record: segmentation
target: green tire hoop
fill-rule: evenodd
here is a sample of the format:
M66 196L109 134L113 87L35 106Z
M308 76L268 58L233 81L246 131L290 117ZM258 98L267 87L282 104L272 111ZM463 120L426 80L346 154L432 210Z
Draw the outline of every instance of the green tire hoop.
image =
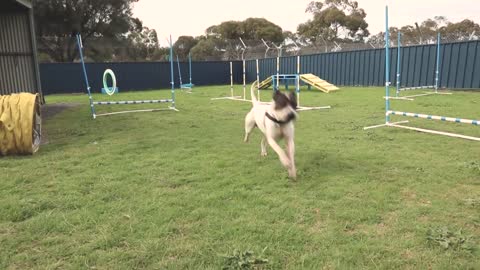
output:
M106 93L111 96L112 95L115 93L116 87L116 78L114 72L110 69L106 69L103 75L103 86L104 88ZM112 81L112 87L108 87L107 82L107 75L109 75L111 77Z

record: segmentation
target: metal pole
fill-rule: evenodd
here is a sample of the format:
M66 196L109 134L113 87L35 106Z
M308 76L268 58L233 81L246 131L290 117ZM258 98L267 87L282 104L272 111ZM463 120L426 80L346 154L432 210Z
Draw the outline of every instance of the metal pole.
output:
M179 75L179 87L181 88L183 83L182 80L181 70L180 65L178 54L176 56L178 69Z
M97 118L96 117L96 114L91 93L91 89L89 83L85 65L84 61L83 52L83 46L80 33L79 35L78 33L76 36L80 57L81 62L84 76L85 82L87 88L87 92L89 97L89 101L93 119Z
M401 44L401 32L398 32L398 36L397 53L397 70L396 93L396 97L400 96L399 95L401 84Z
M274 90L279 90L279 81L280 81L279 77L280 73L279 75L280 69L280 58L281 57L277 56L277 82L276 89Z
M385 118L387 125L390 121L390 114L389 116L388 112L390 109L389 91L390 81L389 83L390 75L390 67L389 46L389 31L388 10L388 6L386 6L385 11L386 26L385 37L385 55L386 59L385 64L385 97L386 95L385 102L386 118Z
M170 34L170 41L169 39L170 49L170 61L171 79L171 86L172 104L172 108L176 109L175 108L175 94L174 79L174 75L173 58L173 49L172 38Z
M437 36L437 53L436 70L435 87L435 92L438 93L439 83L439 76L440 58L440 52L441 36L440 31Z
M191 53L189 53L189 74L190 86L192 86L192 66L191 57Z
M246 100L246 62L243 58L243 99Z
M230 62L230 77L231 83L230 87L231 85L230 91L231 89L231 95L232 99L234 97L233 92L233 69L232 62Z
M297 56L297 68L296 85L297 103L298 107L300 107L300 56Z
M260 60L256 59L256 67L257 83L257 98L259 102L260 100L260 83L259 66L259 61Z

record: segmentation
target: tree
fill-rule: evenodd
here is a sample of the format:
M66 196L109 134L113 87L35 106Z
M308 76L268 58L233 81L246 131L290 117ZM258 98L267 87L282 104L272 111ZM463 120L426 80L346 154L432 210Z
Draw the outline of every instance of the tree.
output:
M325 0L322 2L311 2L307 7L306 12L313 14L313 19L309 20L305 23L299 25L297 29L298 35L308 42L314 43L320 40L325 42L329 42L345 40L358 42L369 36L368 25L365 19L366 17L366 12L358 6L358 2L350 0Z
M411 25L407 25L400 28L392 27L389 29L391 41L391 45L396 46L398 32L402 33L402 45L431 44L435 44L437 41L437 33L441 33L444 41L464 41L472 38L476 38L480 36L480 25L472 21L467 19L457 23L450 22L446 17L441 16L437 16L432 19L428 19L420 24L415 23L415 26ZM384 32L380 32L370 38L369 42L376 45L381 46L384 44Z
M231 21L223 22L218 25L211 26L206 30L207 36L214 37L225 40L237 40L241 38L245 40L261 40L262 38L273 42L283 42L283 37L282 28L279 26L263 18L249 18L243 21Z
M218 49L216 45L215 38L202 38L197 44L196 46L192 48L191 53L192 59L195 60L221 60L222 56L222 52Z
M173 47L175 53L179 58L181 60L187 60L188 58L188 54L190 53L191 49L197 45L199 41L193 37L191 36L180 36L174 44Z
M35 17L40 51L48 54L53 60L58 62L73 61L77 56L77 51L75 47L75 41L71 36L73 32L78 32L82 34L83 42L85 45L92 38L106 37L112 39L118 39L123 35L130 31L141 31L142 27L141 21L132 17L132 4L139 0L104 0L100 1L88 0L34 0L35 8Z
M192 55L194 52L196 60L203 59L217 60L224 59L222 60L239 59L243 54L243 46L239 39L241 38L249 47L254 43L258 44L263 39L271 42L280 43L284 42L284 36L281 27L263 18L249 18L243 21L227 21L220 24L211 26L206 29L206 36L202 37L196 46L192 48Z

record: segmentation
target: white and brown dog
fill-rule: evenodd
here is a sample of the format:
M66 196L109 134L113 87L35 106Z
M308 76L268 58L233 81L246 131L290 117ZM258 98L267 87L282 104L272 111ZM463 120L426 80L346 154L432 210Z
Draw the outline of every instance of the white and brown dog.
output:
M297 116L296 110L297 104L295 93L291 92L288 96L278 91L274 91L273 98L273 102L269 103L259 102L254 93L254 88L256 88L257 82L254 82L251 87L251 96L253 108L247 115L245 119L245 137L244 141L248 143L249 135L256 126L262 131L263 135L261 143L261 156L267 156L267 142L278 155L281 162L288 171L290 179L296 179L296 169L294 159L295 148L294 141L294 121ZM281 148L277 142L281 138L285 139L286 147L286 152Z

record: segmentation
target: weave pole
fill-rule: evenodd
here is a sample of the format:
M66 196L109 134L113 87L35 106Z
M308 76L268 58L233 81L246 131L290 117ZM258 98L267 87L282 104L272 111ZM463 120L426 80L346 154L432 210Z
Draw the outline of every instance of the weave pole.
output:
M230 66L230 96L225 97L211 98L211 100L227 100L246 101L250 101L245 99L246 95L246 89L245 81L246 83L245 70L245 61L243 61L243 71L244 69L243 80L244 95L243 97L239 96L234 96L234 88L233 69L233 63L231 60L229 64Z
M476 120L459 118L431 115L398 111L390 110L390 99L395 97L389 97L390 77L390 68L389 45L390 42L389 37L388 10L388 6L386 6L385 13L386 22L385 41L385 58L386 56L385 76L386 80L385 85L385 123L379 125L364 127L364 130L367 130L382 127L392 127L416 131L431 134L440 135L476 141L480 141L480 137L469 136L453 133L439 131L420 128L401 125L409 121L393 122L395 123L390 122L390 116L394 115L418 118L432 120L436 120L448 122L452 122L466 124L470 124L475 126L479 126L480 121ZM437 45L437 67L439 66L438 62L439 54L438 55L439 50Z

